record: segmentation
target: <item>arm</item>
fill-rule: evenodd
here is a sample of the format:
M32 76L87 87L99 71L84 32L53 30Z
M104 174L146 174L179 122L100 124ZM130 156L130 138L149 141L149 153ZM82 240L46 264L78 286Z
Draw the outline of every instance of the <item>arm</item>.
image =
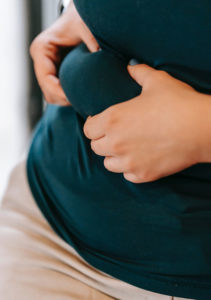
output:
M52 104L69 105L69 104L63 91L57 74L58 68L62 58L64 50L77 45L83 41L92 53L98 50L98 46L97 42L88 28L79 15L72 1L71 1L67 9L54 24L37 36L30 47L30 51L34 64L35 71L37 79L47 101Z
M201 117L200 128L199 127L200 133L199 140L195 142L198 143L200 151L199 150L198 161L201 162L206 162L211 163L211 95L199 94L198 93L199 102L202 98L205 100L200 102L204 113Z
M84 126L84 133L91 141L91 148L97 154L105 157L104 162L105 168L112 172L122 173L126 179L134 183L140 183L152 181L178 172L195 164L202 162L211 162L211 96L200 93L186 83L172 77L166 72L157 70L143 64L133 66L129 66L128 71L135 81L142 86L142 91L140 95L126 102L114 105L105 110L101 113L88 118Z

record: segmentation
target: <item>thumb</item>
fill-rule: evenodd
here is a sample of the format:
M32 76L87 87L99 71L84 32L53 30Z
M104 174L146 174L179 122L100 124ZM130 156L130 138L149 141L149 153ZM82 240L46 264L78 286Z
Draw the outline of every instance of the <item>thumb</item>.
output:
M155 69L145 64L138 64L134 65L129 65L128 64L127 69L130 75L139 85L144 86L144 85L146 78L152 74L152 72L155 72Z

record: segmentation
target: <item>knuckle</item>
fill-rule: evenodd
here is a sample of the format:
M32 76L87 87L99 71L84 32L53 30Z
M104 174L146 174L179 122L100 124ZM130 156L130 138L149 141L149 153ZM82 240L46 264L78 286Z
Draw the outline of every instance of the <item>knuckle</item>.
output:
M86 137L89 138L89 129L87 123L85 123L83 127L83 130Z
M96 142L93 140L91 140L90 145L92 150L95 152L97 151Z
M112 152L116 154L120 154L122 151L123 146L122 148L122 142L120 140L116 139L114 141L113 139L110 143L110 148Z
M156 80L162 80L166 77L167 73L164 71L162 70L158 70L154 73L156 73L155 76L156 76Z
M152 181L152 176L148 170L144 170L140 172L137 174L137 176L140 182L144 182L142 183Z
M126 179L134 183L144 183L152 181L152 176L150 176L148 172L144 171L139 172L133 171L129 171L129 174L126 173L125 176Z
M161 77L166 76L167 72L163 70L157 70L157 72L156 73L160 75L158 76L163 76Z
M46 32L42 32L37 36L35 37L31 44L29 48L29 52L32 58L34 58L38 52L42 51L45 44L46 44L50 41L49 40L46 34L44 33Z
M108 107L110 108L107 108L106 113L106 128L109 129L113 127L117 122L117 117L115 111L116 110L112 107Z
M134 176L130 181L134 183L141 183L140 179L135 175Z
M33 58L37 49L40 44L40 39L39 34L32 42L29 49L30 53L30 54Z
M134 160L130 157L128 157L125 162L125 167L128 171L133 172L135 169L135 165Z
M109 170L110 170L110 166L108 157L105 157L103 163L105 168Z
M133 183L139 183L139 181L136 175L132 173L123 173L124 178L129 181Z
M137 179L138 178L140 182L146 182L147 180L147 175L144 173L140 173L137 175Z
M160 81L164 79L166 75L166 72L162 70L153 70L149 72L146 76L146 81L148 81L150 83Z
M154 70L150 71L146 76L146 80L150 82L152 82L156 80L156 71Z

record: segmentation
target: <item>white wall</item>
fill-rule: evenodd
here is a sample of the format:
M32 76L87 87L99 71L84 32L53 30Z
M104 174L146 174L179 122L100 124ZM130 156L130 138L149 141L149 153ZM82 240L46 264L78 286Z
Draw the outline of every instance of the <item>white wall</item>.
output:
M42 12L43 10L42 19L43 27L44 29L48 27L49 25L53 23L53 22L58 16L58 8L59 0L42 0Z
M7 0L1 2L0 9L0 202L7 183L9 174L12 168L27 152L30 140L30 136L27 121L27 113L26 109L28 84L27 79L27 63L26 32L27 24L26 24L24 0ZM43 16L42 14L43 29L51 25L58 16L58 6L59 0L42 0Z
M28 139L28 132L26 118L26 108L27 76L27 67L25 41L26 33L25 35L24 13L24 0L7 0L1 2L0 9L0 199L5 187L9 173L12 167L21 156L25 150Z

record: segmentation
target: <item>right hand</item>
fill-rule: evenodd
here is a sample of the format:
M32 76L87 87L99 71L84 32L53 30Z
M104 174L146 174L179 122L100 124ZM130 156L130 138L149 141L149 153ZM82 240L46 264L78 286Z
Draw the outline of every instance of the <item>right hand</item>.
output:
M58 76L57 78L58 67L61 61L63 50L68 47L74 47L83 41L91 52L95 52L99 50L99 45L89 29L83 21L77 11L72 1L65 13L49 28L41 33L35 38L30 47L30 53L34 63L34 67L37 79L45 98L48 103L66 106L70 105L70 103L67 99L63 91Z

